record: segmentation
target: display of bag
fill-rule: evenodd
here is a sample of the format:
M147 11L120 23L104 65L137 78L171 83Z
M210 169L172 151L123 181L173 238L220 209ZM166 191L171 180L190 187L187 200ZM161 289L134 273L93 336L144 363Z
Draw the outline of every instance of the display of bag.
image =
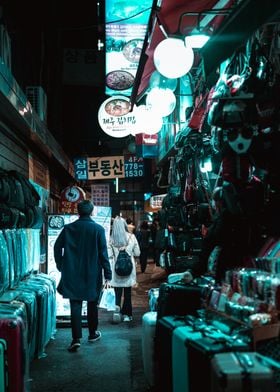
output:
M28 207L39 206L40 196L38 193L35 188L28 179L19 172L15 170L9 170L9 175L21 183L22 191L24 196L24 200L25 208Z
M150 311L145 313L142 317L142 358L144 374L148 383L152 388L155 384L155 357L154 359L155 351L154 344L157 315L155 311Z
M165 222L174 227L180 227L184 228L187 224L187 218L185 210L185 203L178 187L174 187L174 192L170 190L169 191L164 198L162 203L162 207L165 212Z
M161 253L159 259L159 266L169 271L173 269L175 265L175 256L173 252L169 251L165 251Z
M219 263L220 256L222 251L222 247L218 245L214 247L210 254L208 258L208 265L207 267L208 273L213 275L214 276L215 276L218 263Z
M39 206L40 196L30 181L18 171L14 170L7 171L3 169L0 169L0 228L19 228L32 227L41 228L43 221L42 212Z
M208 94L208 92L207 92L203 95L198 97L195 108L194 109L190 117L190 119L188 125L191 129L195 129L200 132L206 115L206 106Z
M132 271L133 266L131 256L127 253L126 249L119 250L119 251L115 265L115 270L116 274L122 277L125 277L130 275Z
M18 225L20 215L20 211L18 209L9 207L5 204L0 204L0 229L12 229L17 227Z
M236 127L241 126L245 123L254 123L256 118L256 109L254 106L252 101L248 99L221 98L216 102L214 102L209 111L210 121L210 126L218 126L223 128L232 127Z
M0 169L0 201L2 202L6 202L9 200L10 192L10 184L8 179L8 175L7 171L1 168Z
M169 283L165 282L160 284L159 291L159 295L157 303L157 309L158 319L167 315L195 315L198 309L200 309L205 301L209 296L212 289L208 281L206 282L199 282L183 283L185 282Z
M247 123L254 123L256 120L256 108L254 100L254 94L248 90L247 80L249 79L251 72L247 55L240 50L234 53L229 60L227 65L221 75L215 86L215 90L212 95L212 103L210 106L208 116L208 124L211 126L218 126L223 128L237 126Z
M266 390L273 391L280 390L276 388L273 372L273 369L274 364L279 366L279 364L269 358L254 352L240 353L242 352L230 352L228 353L217 353L211 360L211 391L215 392L227 390L230 391L243 391L247 390L254 391L262 391ZM224 387L226 384L226 390Z
M176 238L174 233L170 231L168 231L167 242L167 248L171 250L172 250L176 249L177 245L176 247Z

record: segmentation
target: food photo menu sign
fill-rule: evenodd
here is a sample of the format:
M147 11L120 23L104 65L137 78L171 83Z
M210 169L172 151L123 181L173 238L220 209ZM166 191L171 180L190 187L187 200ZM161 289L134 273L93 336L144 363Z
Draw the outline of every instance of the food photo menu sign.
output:
M134 82L143 45L149 18L151 12L152 0L126 0L119 2L112 0L106 0L105 12L106 26L106 41L105 45L106 55L106 76L105 80L106 86L105 95L113 95L119 92L125 95L129 96Z
M61 214L48 215L47 257L47 273L54 278L56 282L57 287L60 280L61 274L57 269L54 258L54 254L53 249L55 241L65 225L73 222L79 218L79 215L74 215L69 214L65 215ZM95 222L103 226L105 230L106 239L108 244L110 236L111 214L112 216L111 207L95 206L94 211L92 218ZM70 316L70 309L69 300L64 298L56 291L56 313L57 317ZM83 315L86 315L86 301L83 304Z

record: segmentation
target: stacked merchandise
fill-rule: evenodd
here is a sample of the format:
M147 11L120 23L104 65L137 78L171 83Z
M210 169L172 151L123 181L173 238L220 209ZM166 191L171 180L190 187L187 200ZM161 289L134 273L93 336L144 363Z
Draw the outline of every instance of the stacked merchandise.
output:
M204 320L195 317L170 315L159 318L156 328L155 344L156 362L156 382L158 390L173 391L205 391L209 390L211 369L211 360L214 355L220 352L243 351L249 351L249 343L244 339L228 336L217 328L208 325ZM197 370L199 368L199 374L204 376L199 378Z
M212 281L202 277L192 284L186 283L182 279L184 274L169 274L167 282L162 283L160 287L149 292L149 303L156 306L143 316L142 345L145 374L150 386L160 391L196 391L203 390L220 391L225 390L225 380L230 390L255 390L256 386L267 385L273 391L279 390L279 376L280 362L278 357L273 357L261 343L278 340L280 325L278 318L278 283L265 272L251 269L228 270L227 281L220 286L215 286ZM198 368L203 377L196 377ZM154 301L155 293L159 296Z
M189 214L187 210L186 204L175 186L170 188L162 203L162 209L158 212L160 224L160 228L157 233L156 241L156 245L160 252L159 265L169 273L182 272L188 269L194 268L199 261L199 255L202 245L202 241L201 234L199 229L191 225L188 218Z
M0 391L23 392L28 391L29 367L30 361L36 358L42 358L45 354L45 347L55 333L56 319L56 304L55 300L56 286L54 279L47 275L39 272L40 260L40 234L41 220L37 220L39 216L38 198L31 185L19 173L13 172L6 173L1 169L0 176L0 291Z
M142 320L142 355L144 374L147 381L150 387L155 387L155 356L154 358L155 353L154 346L155 332L157 316L157 311L148 311L143 315Z
M155 387L155 370L154 365L155 361L154 354L154 345L155 331L157 316L157 312L159 292L159 287L155 288L151 288L148 293L149 311L145 313L142 317L142 355L144 374L147 381L150 387Z
M159 288L153 288L149 290L149 301L150 311L144 314L142 320L142 351L143 357L144 373L148 382L151 387L157 387L158 383L158 371L162 374L163 369L158 370L158 357L162 356L158 353L158 347L162 345L158 343L158 329L159 324L167 315L180 314L180 315L195 314L195 311L201 308L208 295L211 290L211 283L206 279L201 278L194 283L187 284L182 280L184 273L179 274L169 274L167 282L162 283ZM163 378L169 374L170 370L165 371ZM164 390L168 383L161 384ZM166 356L162 358L162 362L168 359ZM168 344L168 341L164 341L164 345Z
M267 390L271 391L275 391L279 390L275 384L273 369L275 368L279 369L279 364L267 357L255 352L249 352L243 353L239 352L217 353L211 361L211 391L223 391L226 385L227 390L238 391L244 390L247 391L263 391Z
M55 331L55 283L47 274L37 273L25 278L15 289L7 290L0 298L0 338L5 344L5 349L3 351L5 366L5 384L10 392L24 391L28 390L29 366L31 360L45 356L44 350L50 339L54 337Z

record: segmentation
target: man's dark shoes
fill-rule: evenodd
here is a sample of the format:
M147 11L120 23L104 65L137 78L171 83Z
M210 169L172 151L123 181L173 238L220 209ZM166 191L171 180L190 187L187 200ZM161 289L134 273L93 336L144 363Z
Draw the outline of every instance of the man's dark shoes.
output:
M79 339L76 339L72 340L72 341L69 347L68 346L68 351L71 352L77 352L79 350L80 346L80 341Z
M89 336L88 338L88 342L92 343L98 341L101 337L101 333L100 331L96 331L94 334Z

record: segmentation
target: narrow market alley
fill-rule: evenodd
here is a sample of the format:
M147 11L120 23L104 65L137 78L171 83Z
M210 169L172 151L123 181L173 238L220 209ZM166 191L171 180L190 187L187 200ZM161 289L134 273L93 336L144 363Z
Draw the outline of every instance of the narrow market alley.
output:
M99 310L99 328L103 337L96 343L87 343L87 328L83 328L83 337L80 350L75 353L68 353L67 348L71 340L71 332L68 324L59 323L55 337L48 345L45 352L46 356L42 358L34 360L31 364L28 384L31 392L72 392L76 391L87 392L144 392L148 391L149 387L145 379L143 370L141 341L142 333L142 316L149 309L148 298L148 290L153 287L158 287L165 278L165 271L150 262L144 275L139 270L139 264L137 274L138 284L133 290L133 320L129 323L112 324L112 313L105 310Z

